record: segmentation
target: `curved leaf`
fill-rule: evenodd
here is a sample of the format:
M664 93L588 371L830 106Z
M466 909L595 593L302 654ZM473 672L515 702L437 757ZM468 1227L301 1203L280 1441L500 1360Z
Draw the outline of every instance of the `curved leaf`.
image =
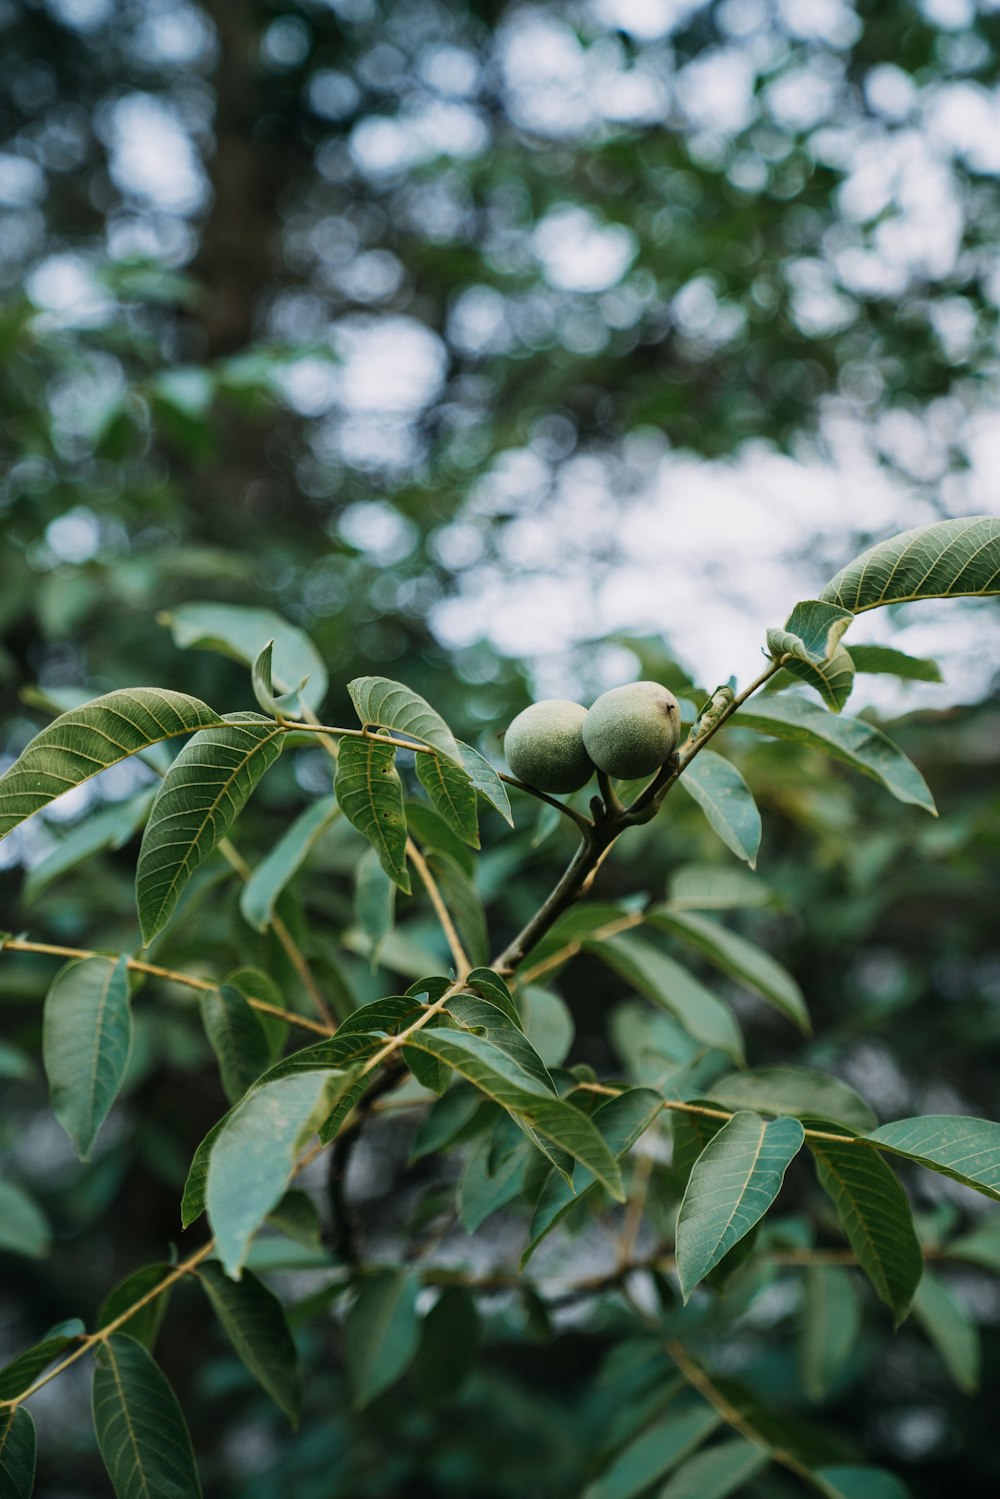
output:
M373 736L358 739L346 738L340 742L335 786L337 799L346 817L370 842L387 874L407 895L412 890L406 862L407 831L402 786L395 765L395 749Z
M893 1311L897 1328L905 1318L923 1271L923 1255L915 1230L909 1201L899 1181L877 1152L846 1137L843 1144L809 1137L808 1144L816 1164L818 1180L832 1200L845 1233L876 1293Z
M790 973L754 943L714 921L695 913L674 911L665 906L656 906L647 913L651 921L674 934L707 957L710 962L755 992L791 1019L804 1031L810 1030L809 1016L801 989Z
M686 766L679 783L701 808L713 829L731 851L754 869L762 833L760 814L750 788L737 768L724 757L708 749L702 751Z
M57 974L47 994L43 1010L43 1059L54 1114L72 1139L82 1160L88 1159L96 1137L122 1086L132 1045L133 1023L129 1001L127 958L90 958L68 964Z
M419 1282L412 1272L400 1268L380 1272L365 1280L347 1316L345 1349L348 1377L355 1407L363 1408L398 1379L411 1362L417 1351L420 1328L416 1307Z
M458 836L471 847L480 848L476 791L464 768L460 769L443 756L418 753L415 758L416 775L427 792L434 807Z
M394 929L396 888L393 880L385 872L374 848L368 848L356 864L355 873L354 911L359 926L369 943L371 971L376 972L382 945Z
M272 661L274 644L273 639L268 641L253 662L251 672L251 682L255 697L263 713L274 718L302 719L306 710L301 695L309 680L308 676L304 677L294 689L281 693L274 682Z
M0 1401L10 1400L20 1395L30 1387L41 1372L86 1333L83 1321L75 1319L52 1328L41 1342L18 1356L0 1370Z
M247 923L257 931L265 931L272 921L276 902L284 889L300 868L316 841L337 817L339 810L334 796L326 796L315 802L296 817L277 842L255 868L240 894L240 911Z
M304 632L271 610L213 603L192 602L179 605L158 615L158 622L169 627L175 644L181 649L198 648L211 649L250 666L269 642L273 642L272 661L272 685L280 692L289 692L302 682L302 699L313 709L318 709L327 692L328 678L325 665L314 644Z
M747 1109L802 1118L817 1117L863 1132L875 1123L874 1113L864 1099L850 1087L835 1077L806 1068L774 1066L731 1074L714 1083L706 1096L726 1108Z
M979 1387L981 1360L981 1351L978 1329L963 1308L955 1299L942 1279L926 1267L913 1301L914 1317L938 1352L954 1382L966 1394L974 1394Z
M966 1116L925 1116L893 1122L870 1133L866 1137L880 1147L948 1176L994 1199L1000 1199L1000 1123Z
M128 842L144 822L155 794L155 787L150 787L128 800L111 805L87 816L79 825L72 828L51 851L28 871L24 882L23 893L25 901L31 901L54 881L72 870L96 853L108 849L118 849Z
M48 1221L37 1203L14 1181L0 1181L0 1251L9 1255L25 1255L29 1259L44 1259L51 1248L52 1236Z
M815 662L790 656L784 662L784 671L817 691L829 711L839 715L850 696L854 685L855 665L852 656L845 647L839 647L829 661ZM771 642L771 631L768 635L769 646Z
M36 1440L34 1422L29 1412L21 1406L15 1409L0 1410L0 1499L30 1499L34 1485L36 1454Z
M605 1472L584 1490L582 1499L634 1499L695 1451L719 1426L721 1418L710 1406L700 1403L682 1411L668 1410L617 1453Z
M189 1436L178 1402L167 1380L144 1347L129 1336L117 1332L103 1343L94 1370L92 1393L93 1420L98 1444L117 1499L200 1499L201 1490Z
M914 657L889 646L852 644L850 653L857 672L868 674L891 675L902 679L923 681L939 683L943 680L939 665L932 659Z
M472 747L457 740L464 768L476 792L504 818L510 826L514 826L509 799L505 786L498 773L486 758Z
M216 728L199 733L179 754L162 782L151 809L139 855L136 884L137 904L144 942L148 945L169 919L191 874L206 860L231 827L257 784L281 752L284 731L271 720L249 714L227 716L239 719L238 726L225 720Z
M863 1467L828 1467L816 1470L813 1474L821 1493L828 1499L911 1499L911 1491L900 1479L885 1470Z
M297 1353L281 1301L254 1275L246 1270L238 1283L231 1280L217 1263L208 1261L199 1268L198 1277L233 1347L249 1371L295 1425L298 1421L302 1403L302 1376Z
M853 620L853 612L824 600L810 599L795 604L782 630L772 629L767 632L768 649L773 656L789 653L804 661L816 664L831 660L836 654L843 636Z
M202 1023L218 1062L224 1092L231 1103L235 1103L268 1068L271 1061L271 1053L267 1035L257 1016L238 989L224 984L217 988L205 991L200 996Z
M855 1351L862 1315L854 1270L837 1266L811 1265L806 1270L802 1317L801 1364L804 1389L810 1400L817 1402L824 1400L831 1393L848 1361Z
M681 965L648 942L629 934L621 934L597 941L584 941L583 947L603 961L654 1003L675 1016L689 1035L709 1047L717 1048L737 1062L742 1062L744 1055L743 1038L738 1024L730 1009Z
M363 727L375 726L399 733L436 749L460 768L465 769L462 753L448 725L426 700L402 683L376 676L364 676L349 682L347 689Z
M660 1492L658 1499L725 1499L746 1484L771 1461L770 1452L765 1448L740 1437L717 1444L698 1454L683 1465Z
M702 1280L765 1214L778 1194L788 1165L800 1149L805 1135L799 1121L782 1117L769 1123L750 1111L739 1112L717 1133L694 1164L680 1208L676 1236L677 1269L684 1303Z
M949 520L910 530L873 546L841 570L822 591L820 599L856 614L881 606L931 598L992 595L1000 593L1000 519L988 515Z
M756 700L740 709L733 720L736 725L820 750L879 782L902 802L919 806L937 816L933 798L921 773L902 751L875 726L862 719L837 717L804 698L779 696Z
M33 813L110 766L155 743L222 723L221 716L201 701L185 694L154 688L138 688L111 693L62 715L32 739L12 766L0 778L0 839Z
M238 1278L252 1237L269 1211L277 1204L286 1189L295 1158L305 1141L314 1133L329 1110L331 1089L336 1085L329 1072L313 1071L268 1082L245 1097L223 1122L210 1151L205 1188L205 1200L220 1259L228 1275Z
M169 1264L151 1264L134 1271L117 1284L105 1299L97 1315L96 1328L103 1328L116 1319L162 1282L173 1271ZM117 1330L122 1331L151 1351L167 1308L170 1294L168 1290L138 1308Z

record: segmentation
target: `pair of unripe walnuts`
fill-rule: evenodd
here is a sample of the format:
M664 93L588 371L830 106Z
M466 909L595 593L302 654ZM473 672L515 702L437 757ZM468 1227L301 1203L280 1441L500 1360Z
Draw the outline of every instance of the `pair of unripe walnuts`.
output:
M504 752L513 775L535 789L549 793L569 793L582 787L597 770L626 781L654 774L674 752L680 735L680 707L671 691L655 682L639 681L606 691L589 709L569 700L544 700L527 707L513 720L504 737Z

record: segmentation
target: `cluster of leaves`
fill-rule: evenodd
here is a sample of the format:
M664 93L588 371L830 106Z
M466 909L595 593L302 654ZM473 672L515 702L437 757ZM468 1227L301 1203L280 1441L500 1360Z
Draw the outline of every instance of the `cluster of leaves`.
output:
M357 862L356 911L368 952L406 939L408 922L394 929L394 890L410 893L409 867L416 869L447 939L451 970L418 977L402 994L378 995L333 1019L310 976L318 1019L288 1007L273 975L244 969L210 982L127 954L79 953L54 979L44 1003L42 1050L54 1113L86 1160L127 1076L137 982L154 975L199 989L202 1022L231 1105L197 1147L182 1197L184 1227L207 1215L212 1236L183 1260L136 1270L108 1296L92 1331L64 1322L0 1372L4 1483L20 1499L31 1493L35 1434L24 1401L67 1366L94 1352L94 1430L116 1493L201 1490L178 1402L151 1352L172 1287L194 1276L249 1372L294 1422L303 1397L297 1350L282 1302L256 1273L255 1248L264 1225L316 1249L320 1233L311 1199L291 1184L328 1145L341 1162L386 1091L397 1090L424 1116L412 1149L415 1160L464 1155L454 1211L469 1234L502 1207L527 1213L521 1272L553 1231L604 1219L624 1202L627 1250L613 1273L570 1283L573 1297L619 1292L646 1336L629 1376L644 1391L639 1422L621 1419L589 1492L604 1499L640 1494L671 1473L662 1495L734 1493L773 1461L832 1499L904 1492L891 1476L829 1458L829 1449L702 1366L704 1321L730 1312L692 1294L702 1285L748 1294L781 1263L807 1267L804 1357L809 1391L822 1400L850 1356L860 1311L850 1264L860 1268L898 1326L912 1308L961 1386L975 1384L976 1354L968 1323L944 1282L925 1268L925 1248L892 1160L913 1162L990 1198L1000 1198L1000 1124L959 1115L925 1115L882 1125L859 1092L831 1075L789 1066L749 1067L733 1007L656 939L660 932L806 1030L810 1021L800 985L765 950L706 913L756 906L769 897L752 876L730 869L680 871L667 902L575 903L635 811L597 802L594 821L566 806L583 839L561 882L491 965L468 850L479 846L476 795L511 822L505 778L406 685L372 676L348 684L360 727L331 728L315 718L327 687L323 665L306 636L257 612L200 608L170 621L180 643L219 647L247 662L260 712L222 715L188 693L127 688L66 711L29 743L0 781L0 828L5 833L101 771L190 733L189 744L160 768L160 786L95 836L85 823L53 856L60 872L146 820L135 881L139 920L146 947L177 928L217 850L245 881L240 907L250 924L273 929L302 971L310 967L276 907L318 835L341 814L372 850ZM704 746L727 722L824 750L877 780L904 802L935 809L917 768L871 724L832 715L831 680L844 674L842 635L857 613L888 603L1000 592L1000 522L976 517L910 532L867 552L768 636L769 667L742 693L720 688L693 719L679 758L632 805L685 784L727 847L752 866L761 827L752 792L733 764ZM413 1245L404 1263L364 1263L341 1195L342 1270L327 1291L355 1291L344 1323L346 1374L358 1408L376 1399L410 1370L448 1390L465 1374L476 1331L475 1275L450 1274ZM289 741L320 743L336 761L335 790L304 813L253 872L227 836L248 799ZM624 1072L601 1080L587 1063L565 1064L571 1034L560 998L543 985L581 953L597 959L654 1007L624 1007L614 1022ZM805 1149L848 1250L813 1254L813 1228L768 1218L792 1161ZM37 1253L45 1225L27 1192L5 1182L7 1248ZM971 1234L934 1247L947 1257L990 1263L992 1240ZM428 801L406 803L395 760L408 751ZM634 1299L632 1276L651 1273L664 1304L653 1314ZM802 676L828 704L772 694ZM444 1287L429 1315L421 1315L420 1286ZM680 1388L662 1385L663 1357L683 1375ZM7 949L60 951L11 934ZM289 1050L292 1032L305 1027L321 1039ZM703 1447L722 1422L736 1435ZM773 690L750 709L746 700L765 684ZM644 1225L653 1247L635 1252Z

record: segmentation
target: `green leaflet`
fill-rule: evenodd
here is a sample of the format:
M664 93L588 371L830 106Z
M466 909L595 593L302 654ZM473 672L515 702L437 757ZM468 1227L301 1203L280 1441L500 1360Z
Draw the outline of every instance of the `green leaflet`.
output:
M368 848L358 861L355 871L355 913L359 926L370 943L370 964L373 973L377 968L382 945L395 926L395 883L386 873L374 848Z
M199 733L179 754L160 786L148 820L139 855L136 882L137 904L144 942L148 944L167 923L189 878L229 831L259 781L281 752L284 731L271 721L253 714L231 715L216 728ZM227 722L233 716L239 724Z
M689 1034L706 1046L717 1048L737 1062L743 1062L744 1051L741 1031L729 1008L682 966L648 942L629 933L583 943L584 948L599 958L655 1003L674 1015Z
M484 906L473 881L453 858L444 853L436 853L428 856L427 863L439 886L441 894L452 917L470 961L475 965L485 964L489 955L489 942Z
M316 841L337 817L338 811L335 797L329 796L318 800L299 814L255 869L240 894L240 910L247 923L257 931L264 931L272 923L276 901L302 865Z
M434 807L459 837L473 848L480 848L476 791L464 767L460 769L442 755L418 753L415 758L416 775L427 792Z
M223 984L218 988L203 992L199 1000L203 1025L218 1062L223 1088L230 1103L235 1103L268 1068L271 1061L271 1052L266 1032L255 1012L235 987Z
M923 1270L923 1255L915 1232L909 1200L893 1172L875 1150L845 1137L844 1144L810 1137L808 1143L816 1164L818 1180L832 1200L845 1233L876 1293L893 1311L896 1327L906 1318Z
M903 679L932 682L939 682L943 680L939 666L931 659L914 657L889 646L851 644L851 656L858 673L890 675Z
M407 830L401 782L395 767L395 749L373 736L357 739L345 738L340 741L335 787L337 799L346 817L371 843L385 871L400 889L409 895L411 888L406 861Z
M925 1116L889 1123L866 1136L880 1147L946 1175L994 1199L1000 1199L1000 1123L964 1116Z
M126 801L114 804L87 816L81 824L72 828L54 849L28 871L24 884L24 900L31 901L53 882L98 852L108 849L118 849L130 840L144 821L155 794L155 788L151 787Z
M363 1408L397 1380L410 1364L418 1349L420 1329L416 1308L419 1280L410 1271L399 1268L380 1272L362 1281L360 1291L347 1316L345 1336L347 1372L355 1407Z
M294 1427L298 1422L302 1399L302 1375L296 1350L281 1301L254 1275L246 1269L238 1282L229 1279L216 1262L208 1261L199 1268L198 1277L233 1347L251 1374L286 1414Z
M30 1499L34 1485L36 1454L36 1437L33 1419L27 1409L20 1408L0 1410L0 1499Z
M855 669L852 658L839 642L853 619L851 611L821 600L806 600L794 607L783 629L768 629L767 648L774 660L785 656L784 667L788 672L817 690L830 710L839 714L851 692Z
M142 1297L159 1285L172 1270L169 1264L150 1264L130 1273L106 1297L97 1315L96 1328L102 1328L114 1321ZM169 1302L169 1292L165 1292L141 1307L118 1328L152 1352L153 1347Z
M822 1494L828 1499L911 1499L911 1490L894 1475L882 1469L855 1467L826 1467L814 1471L813 1476Z
M854 1352L861 1325L861 1304L858 1294L855 1271L837 1266L813 1265L806 1268L801 1323L800 1364L804 1389L809 1399L815 1402L824 1401L835 1389L839 1378Z
M318 709L326 694L328 682L326 667L314 644L304 632L270 610L212 603L193 602L179 605L158 615L158 621L169 627L175 644L181 649L196 648L214 650L250 667L270 640L273 644L271 664L273 686L280 692L288 692L308 678L302 687L302 698L313 710Z
M474 1365L479 1342L480 1324L474 1296L468 1289L460 1286L451 1286L445 1288L422 1324L420 1342L412 1367L413 1384L419 1392L421 1404L436 1403L449 1398L454 1394Z
M222 723L220 716L202 701L184 694L153 688L138 688L108 694L60 716L31 740L15 762L0 779L0 838L4 837L25 818L103 770L158 742Z
M475 749L461 741L457 741L461 755L464 768L476 792L503 817L510 826L514 826L509 799L505 786L499 775L489 761Z
M621 1174L613 1155L587 1115L552 1095L540 1081L524 1070L508 1054L486 1038L467 1032L427 1027L413 1034L406 1046L429 1053L474 1084L481 1092L527 1123L538 1135L588 1168L617 1201L623 1200Z
M251 672L251 682L255 697L263 713L274 718L302 719L307 710L300 695L308 683L308 676L304 677L295 688L283 693L277 687L273 678L273 659L274 640L269 640L253 662Z
M604 1473L584 1490L582 1499L634 1499L695 1451L719 1426L721 1418L708 1404L700 1403L682 1411L667 1411L618 1452Z
M736 1113L709 1143L692 1168L678 1217L676 1240L677 1269L685 1304L696 1286L765 1214L779 1192L788 1165L801 1147L805 1135L798 1120L780 1118L769 1123L750 1111Z
M873 546L841 570L822 591L821 599L857 614L876 607L928 598L993 595L1000 592L1000 519L988 516L958 518L910 530Z
M86 1330L82 1321L73 1319L49 1330L44 1339L32 1348L19 1355L0 1370L0 1401L10 1400L20 1395L32 1385L39 1374L85 1334Z
M791 1019L806 1033L811 1028L802 991L790 973L755 944L704 916L687 912L677 912L666 906L656 906L646 913L650 921L672 933L707 957L709 961L752 990Z
M936 816L937 812L931 792L918 769L878 728L862 719L837 717L804 698L779 695L772 698L759 698L741 708L732 721L735 725L820 750L879 782L900 801L918 806Z
M769 906L778 903L775 894L759 877L739 868L724 866L691 864L683 866L672 875L669 887L669 903L673 909L720 910Z
M461 769L465 765L458 744L444 720L423 698L402 683L376 676L364 676L349 682L347 687L362 727L375 726L405 735L437 750Z
M954 1382L963 1393L971 1396L980 1386L981 1352L978 1328L952 1294L943 1280L929 1268L925 1269L913 1301L914 1317L938 1352Z
M102 1344L94 1370L92 1393L93 1421L100 1451L117 1499L200 1499L201 1489L185 1421L172 1389L146 1349L132 1338L117 1332Z
M336 1081L328 1072L315 1071L278 1079L250 1092L225 1119L210 1151L204 1197L222 1267L235 1279L240 1274L251 1239L268 1212L276 1205L284 1193L297 1154L328 1113Z
M760 814L750 788L738 770L729 760L705 748L686 766L679 783L702 809L711 827L735 855L755 868L762 831Z
M870 1129L875 1122L874 1113L864 1099L845 1083L824 1073L804 1068L775 1066L729 1074L712 1085L706 1097L723 1107L734 1109L746 1108L762 1112L805 1118L818 1117L860 1132Z
M767 1449L740 1437L713 1446L689 1460L660 1492L659 1499L724 1499L747 1483L772 1460Z
M132 1045L133 1023L129 1001L127 957L113 958L95 957L73 962L59 971L47 994L43 1011L43 1059L53 1111L73 1141L82 1160L88 1159L97 1135L122 1086Z

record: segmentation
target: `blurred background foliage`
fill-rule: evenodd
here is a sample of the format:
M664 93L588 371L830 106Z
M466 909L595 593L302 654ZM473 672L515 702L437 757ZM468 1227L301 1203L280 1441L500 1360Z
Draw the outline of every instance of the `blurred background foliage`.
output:
M330 671L327 722L352 721L344 683L363 671L404 678L485 752L533 692L586 696L638 673L688 692L752 667L764 632L873 536L946 515L1000 511L996 406L1000 12L987 0L722 0L597 0L539 5L360 0L226 4L212 0L0 0L0 755L13 758L52 708L129 683L178 686L228 711L250 703L245 669L213 652L179 652L161 617L197 599L273 608L312 634ZM882 634L942 660L948 685L868 690L868 711L907 712L892 733L924 769L943 815L938 823L798 750L726 736L765 813L761 874L774 900L736 921L788 963L805 987L817 1030L797 1059L830 1068L869 1095L884 1118L923 1112L996 1113L1000 955L997 950L996 608L957 605L886 623ZM549 1314L530 1295L485 1296L476 1365L457 1395L437 1398L414 1378L359 1415L347 1405L336 1321L303 1323L309 1393L302 1435L292 1439L182 1293L161 1343L214 1496L357 1494L375 1496L576 1494L600 1458L601 1436L628 1395L628 1320L613 1297ZM131 1087L89 1166L76 1164L31 1065L51 962L7 953L0 961L7 1172L35 1190L54 1229L48 1256L4 1258L0 1354L10 1356L62 1317L92 1313L113 1281L178 1240L177 1197L194 1146L224 1106L213 1064L180 990L145 996ZM894 1338L876 1311L822 1414L840 1441L905 1475L915 1495L996 1494L1000 1477L986 1396L966 1400L911 1324ZM128 767L0 845L5 926L70 945L134 951L133 841L51 878L23 879L98 811L135 795L145 773ZM371 974L353 923L354 842L338 833L321 842L280 909L344 1006L400 986L408 964ZM379 1123L351 1181L369 1252L392 1257L449 1183L406 1164L411 1128ZM488 815L480 888L495 936L510 933L563 861L569 841L520 804L514 836ZM171 965L209 973L281 957L240 919L235 882L213 863L185 917L156 944ZM793 1407L800 1401L794 1296L767 1289L721 1319L725 1366ZM85 1372L77 1369L32 1403L43 1434L39 1493L61 1499L108 1492L87 1428ZM660 891L682 865L729 861L684 798L603 873L600 899ZM330 780L323 755L304 750L281 761L240 824L238 844L254 862ZM629 989L584 958L559 983L577 1025L572 1060L617 1065L608 1007ZM1000 1297L989 1273L965 1266L948 1283L985 1332L983 1389L997 1388ZM911 1179L926 1221L944 1233L979 1210L954 1183ZM499 1217L452 1252L482 1270L516 1258L517 1232ZM788 1028L741 998L754 1064L791 1057ZM280 1282L298 1300L324 1279L305 1265ZM746 1492L779 1497L795 1488L769 1471ZM434 949L431 922L418 902L410 938ZM573 1263L604 1262L586 1237Z

